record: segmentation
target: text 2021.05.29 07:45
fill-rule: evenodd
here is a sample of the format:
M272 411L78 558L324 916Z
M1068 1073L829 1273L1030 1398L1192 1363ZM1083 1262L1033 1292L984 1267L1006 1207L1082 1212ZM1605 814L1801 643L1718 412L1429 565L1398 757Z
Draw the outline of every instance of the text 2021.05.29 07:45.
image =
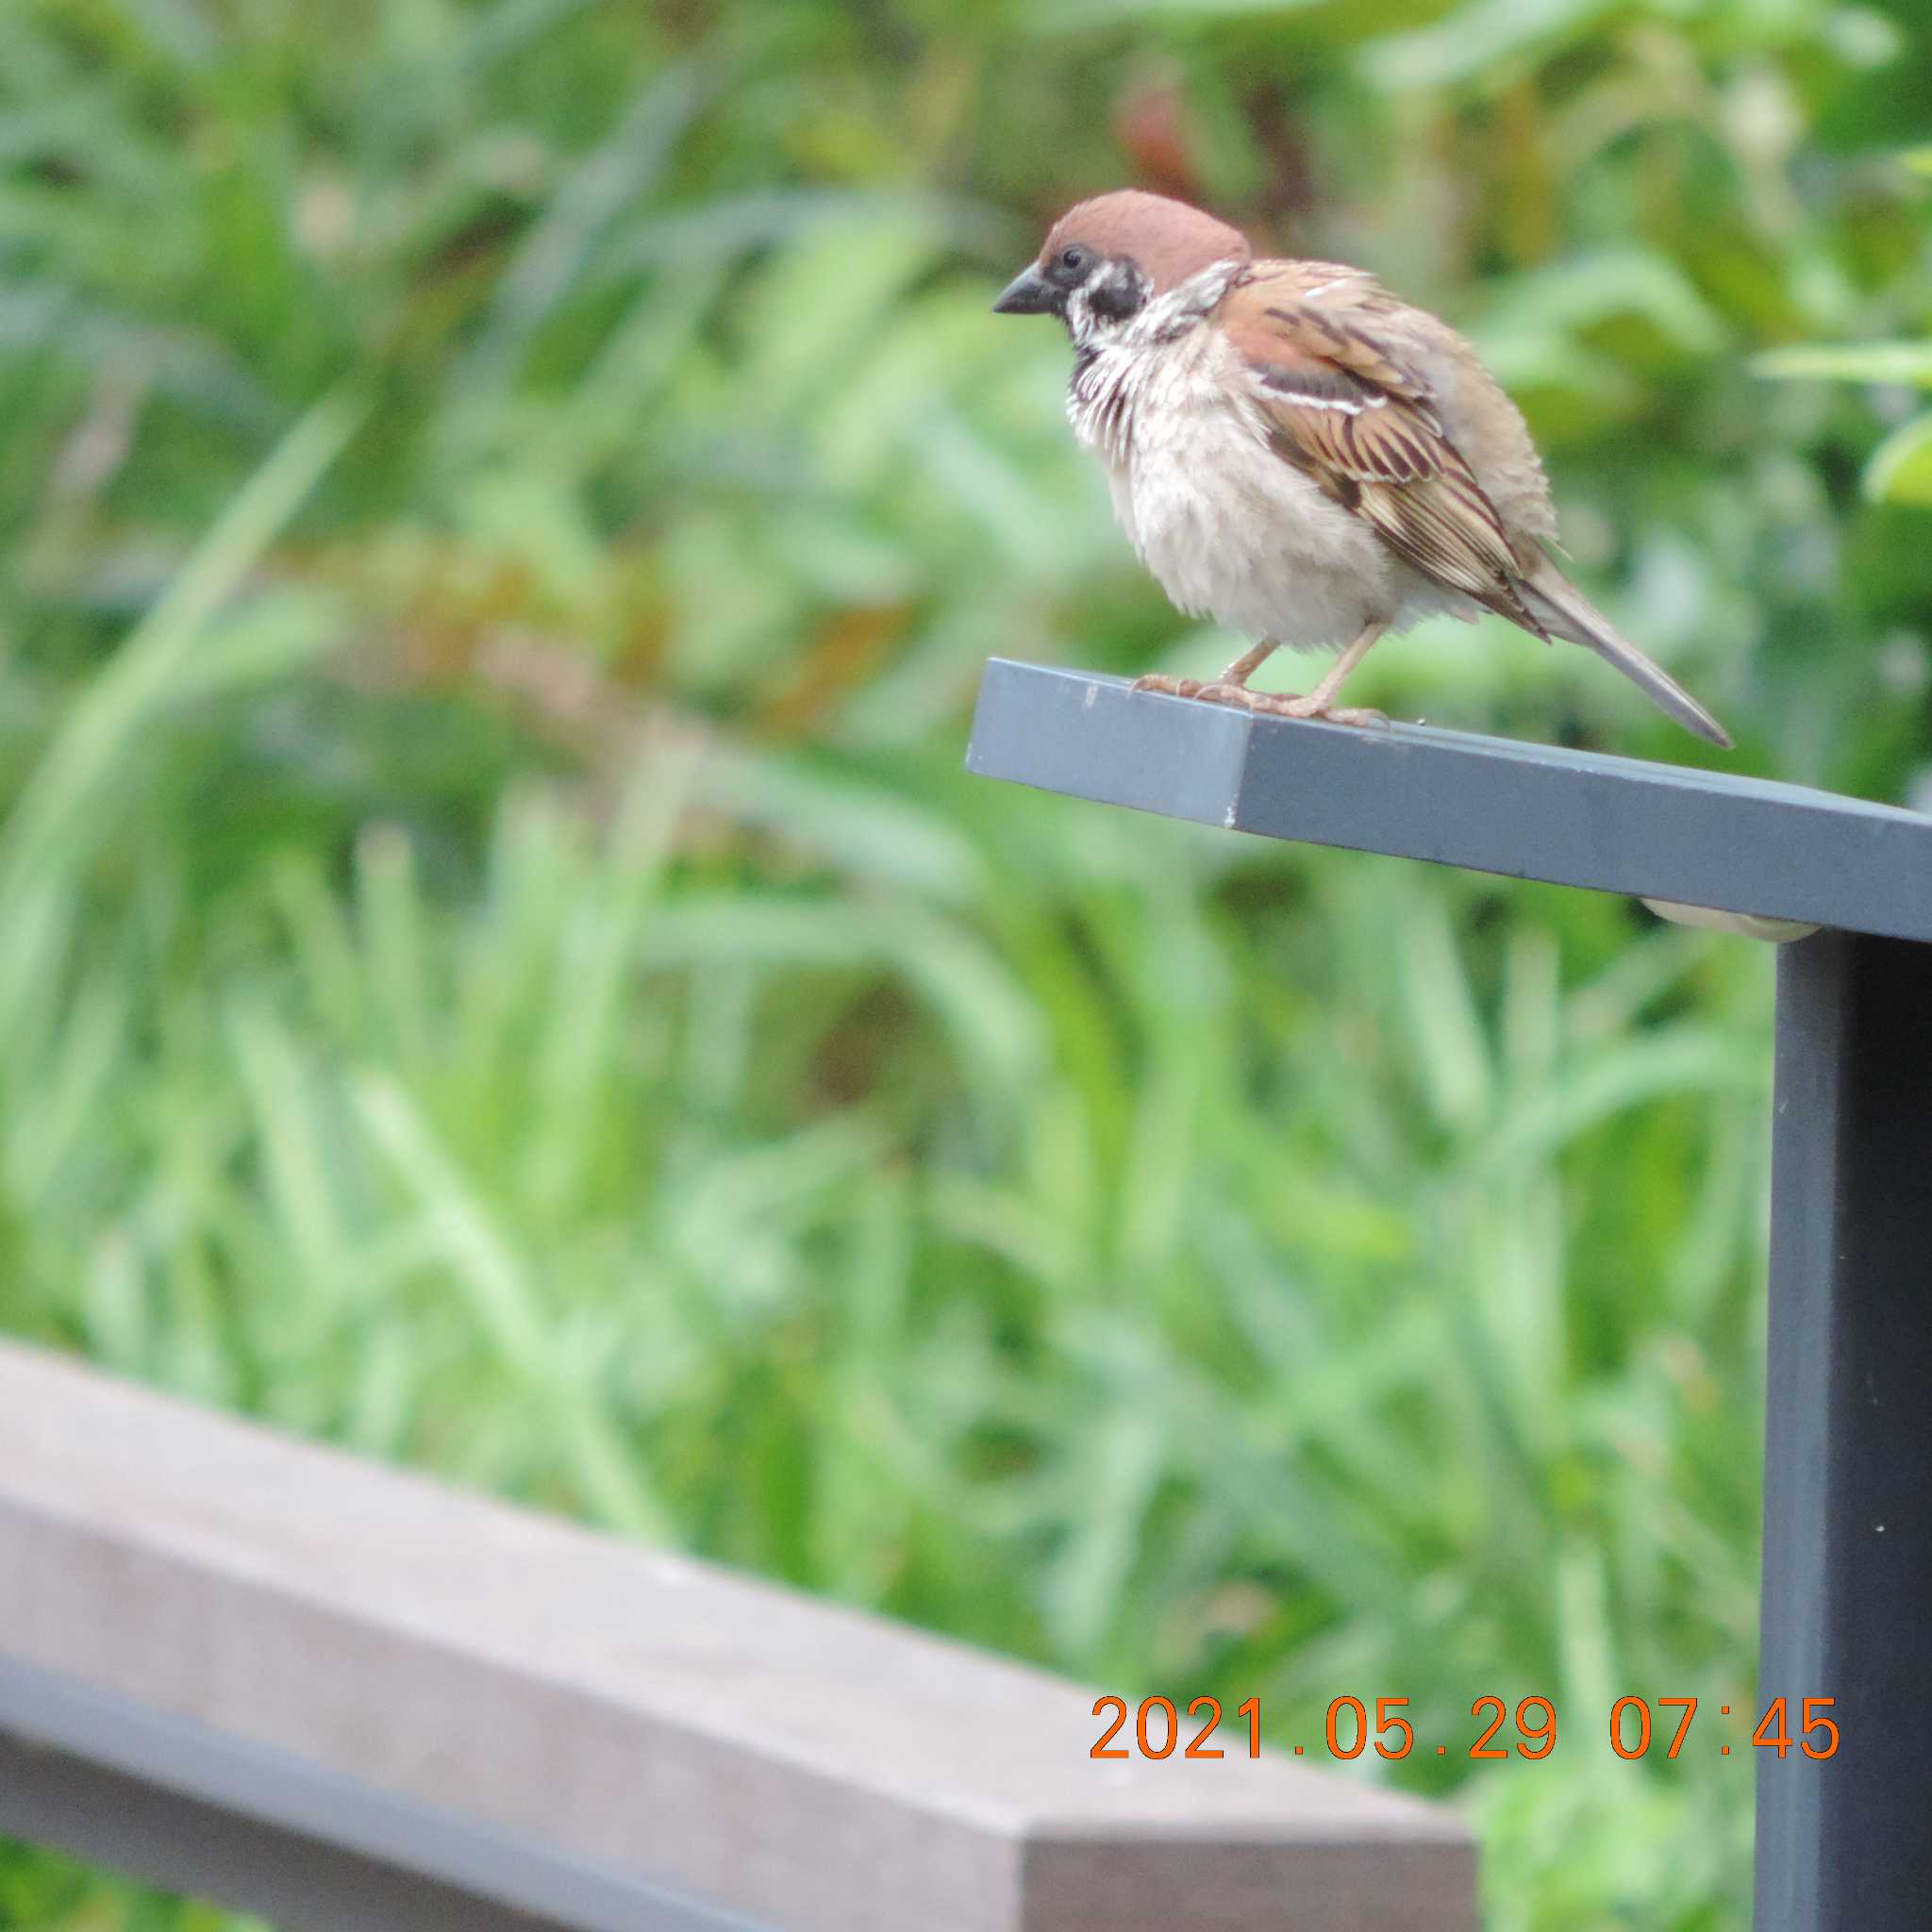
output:
M1371 1707L1362 1698L1345 1694L1330 1701L1321 1731L1321 1747L1333 1758L1353 1759L1370 1748L1386 1759L1402 1759L1416 1751L1484 1760L1548 1757L1556 1748L1559 1724L1555 1704L1543 1696L1524 1697L1513 1707L1497 1694L1479 1697L1470 1707L1474 1731L1451 1742L1418 1743L1405 1697L1377 1697ZM1143 1699L1135 1709L1120 1695L1097 1698L1092 1715L1110 1720L1089 1752L1095 1759L1258 1757L1263 1738L1259 1697L1249 1697L1235 1708L1237 1724L1223 1733L1224 1707L1214 1696L1196 1696L1182 1706L1161 1695ZM1617 1700L1608 1712L1607 1731L1610 1750L1624 1759L1645 1757L1655 1745L1674 1760L1686 1749L1700 1705L1697 1697L1663 1697L1651 1701L1629 1694ZM1802 1698L1795 1733L1790 1724L1790 1699L1773 1698L1749 1736L1748 1744L1784 1758L1794 1747L1810 1759L1827 1759L1840 1748L1840 1728L1828 1713L1836 1701L1830 1697ZM1732 1734L1741 1738L1742 1720L1720 1726L1715 1742L1719 1756L1732 1756ZM1308 1744L1294 1742L1292 1755L1307 1755ZM1731 1719L1732 1706L1720 1705L1719 1718Z

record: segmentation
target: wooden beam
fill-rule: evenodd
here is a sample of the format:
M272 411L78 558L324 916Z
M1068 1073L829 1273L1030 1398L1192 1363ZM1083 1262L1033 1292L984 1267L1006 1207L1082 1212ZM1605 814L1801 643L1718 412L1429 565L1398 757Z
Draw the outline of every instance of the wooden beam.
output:
M192 1800L245 1821L272 1808L268 1767L355 1799L277 1821L418 1883L425 1875L500 1897L516 1885L462 1869L461 1833L691 1903L692 1925L710 1911L804 1932L1157 1932L1185 1924L1193 1932L1474 1932L1474 1850L1452 1812L1282 1758L1094 1762L1093 1690L887 1622L203 1412L44 1353L0 1342L0 1731L155 1787L188 1784ZM113 1763L114 1711L188 1728L195 1745ZM35 1720L20 1685L67 1687L94 1716L81 1726L43 1695ZM409 1848L436 1834L396 1823L430 1816L458 1832L427 1864ZM525 1888L509 1902L590 1926L606 1923L588 1908L575 1918Z

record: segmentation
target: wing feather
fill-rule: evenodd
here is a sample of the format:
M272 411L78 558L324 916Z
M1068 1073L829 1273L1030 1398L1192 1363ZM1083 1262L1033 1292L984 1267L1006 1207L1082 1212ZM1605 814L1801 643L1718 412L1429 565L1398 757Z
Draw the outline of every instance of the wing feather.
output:
M1498 511L1445 430L1428 382L1371 323L1375 305L1393 306L1363 277L1346 312L1325 305L1307 284L1309 265L1261 263L1238 279L1221 305L1220 319L1249 371L1272 448L1315 479L1334 500L1364 519L1395 552L1424 575L1505 615L1541 638L1550 634L1519 592L1524 572Z

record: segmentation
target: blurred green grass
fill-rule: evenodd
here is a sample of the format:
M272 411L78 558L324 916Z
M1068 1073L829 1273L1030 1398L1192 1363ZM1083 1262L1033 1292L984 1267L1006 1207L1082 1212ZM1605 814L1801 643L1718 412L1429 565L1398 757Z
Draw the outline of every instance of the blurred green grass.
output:
M1135 568L1058 417L1065 346L985 307L1060 204L1129 176L1211 201L1275 246L1361 260L1474 332L1545 441L1576 569L1735 728L1747 768L1904 799L1924 785L1932 558L1918 521L1928 184L1903 150L1932 76L1908 15L1801 0L1657 5L902 5L22 0L0 36L0 1325L201 1399L887 1610L1130 1691L1249 1697L1312 1734L1332 1696L1407 1695L1420 1735L1462 1736L1476 1697L1550 1696L1562 1728L1546 1762L1355 1764L1470 1808L1494 1932L1731 1932L1746 1924L1750 1754L1619 1762L1601 1731L1618 1694L1751 1704L1771 956L1660 925L1623 903L1217 837L967 780L958 767L974 679L991 650L1124 670L1220 663L1226 641L1180 623ZM1377 651L1360 691L1393 711L1686 760L1705 755L1584 655L1447 625ZM0 1926L187 1928L217 1920L41 1854L0 1849Z

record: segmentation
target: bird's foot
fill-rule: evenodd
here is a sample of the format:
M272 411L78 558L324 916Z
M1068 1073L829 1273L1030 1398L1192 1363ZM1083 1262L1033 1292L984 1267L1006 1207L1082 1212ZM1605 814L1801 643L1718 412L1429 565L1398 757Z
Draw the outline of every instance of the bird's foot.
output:
M1222 680L1208 682L1167 675L1149 675L1135 681L1133 691L1152 691L1181 697L1243 708L1252 711L1303 720L1312 719L1352 726L1387 725L1390 720L1381 711L1366 708L1336 707L1312 696L1255 692L1243 685Z
M1254 711L1300 720L1315 720L1351 726L1389 725L1387 714L1371 708L1336 706L1314 695L1299 696L1291 694L1257 693L1241 687L1221 685L1205 688L1198 695L1211 702L1235 702Z

